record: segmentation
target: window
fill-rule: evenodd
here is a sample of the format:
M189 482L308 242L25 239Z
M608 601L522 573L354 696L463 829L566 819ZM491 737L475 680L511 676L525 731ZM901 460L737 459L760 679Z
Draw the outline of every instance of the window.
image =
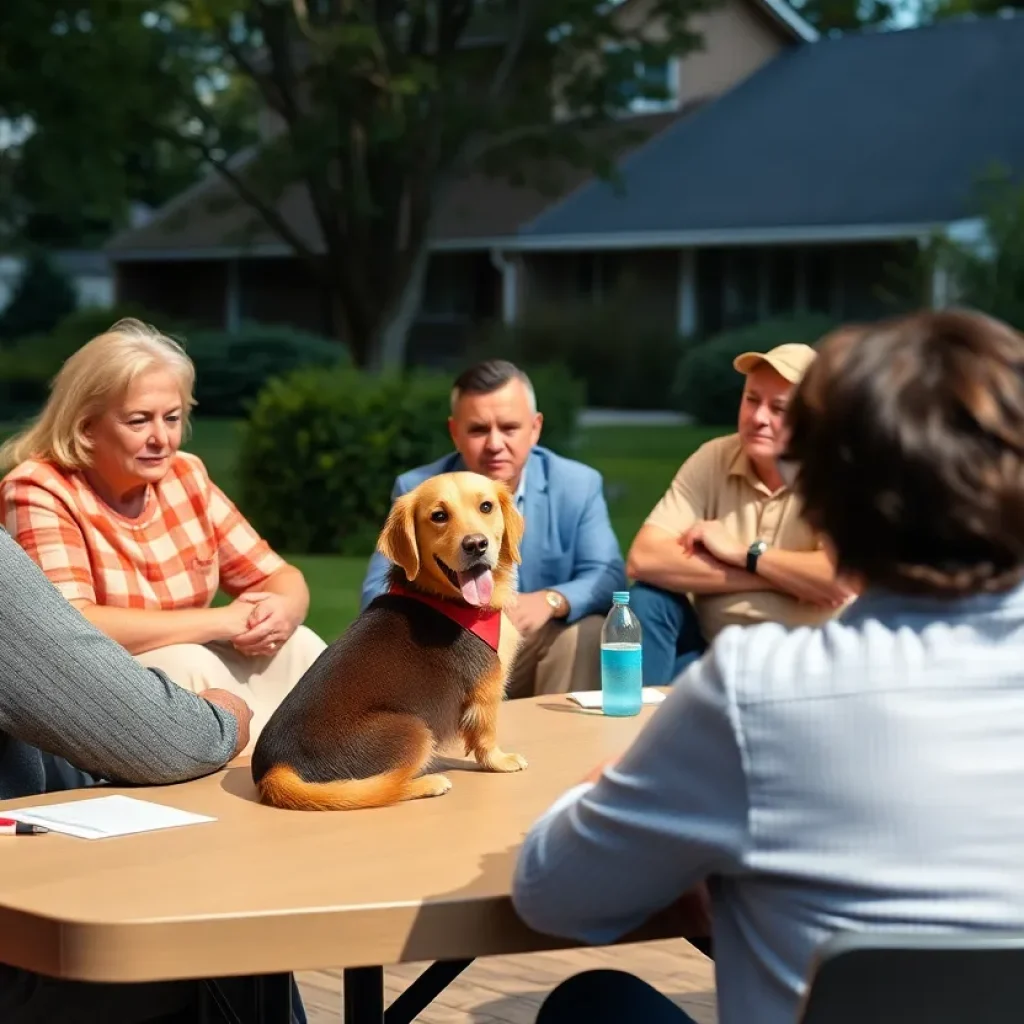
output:
M679 70L678 61L669 59L656 63L648 63L638 59L634 65L634 77L623 81L620 85L619 96L624 106L634 113L644 113L668 110L676 108L678 97L678 78Z

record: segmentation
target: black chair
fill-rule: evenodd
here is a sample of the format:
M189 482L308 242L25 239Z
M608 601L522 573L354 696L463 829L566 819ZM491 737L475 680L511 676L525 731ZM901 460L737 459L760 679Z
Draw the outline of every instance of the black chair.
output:
M798 1024L1021 1024L1024 1020L1024 932L1000 933L974 933L944 935L851 933L836 935L822 946L813 966Z

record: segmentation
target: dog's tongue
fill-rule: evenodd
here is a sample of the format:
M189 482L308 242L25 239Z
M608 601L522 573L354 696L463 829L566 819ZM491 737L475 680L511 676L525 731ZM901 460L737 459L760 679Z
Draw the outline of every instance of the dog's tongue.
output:
M493 577L490 569L484 569L468 572L458 572L458 579L463 598L468 604L479 607L489 604L492 596L493 588Z

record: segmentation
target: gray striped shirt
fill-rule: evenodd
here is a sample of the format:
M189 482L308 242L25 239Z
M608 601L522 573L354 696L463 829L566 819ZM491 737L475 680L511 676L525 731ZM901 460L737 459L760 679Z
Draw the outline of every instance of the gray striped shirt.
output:
M97 777L134 784L165 784L197 777L220 768L232 754L238 736L235 716L180 688L160 673L143 668L124 648L97 630L64 598L7 532L0 528L0 799L30 795L74 783L75 777L48 754L65 758L74 766Z

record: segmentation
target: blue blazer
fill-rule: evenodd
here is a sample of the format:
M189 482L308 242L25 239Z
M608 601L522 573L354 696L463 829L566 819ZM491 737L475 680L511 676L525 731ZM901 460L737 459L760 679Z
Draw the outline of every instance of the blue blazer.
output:
M524 505L525 527L519 571L519 590L524 593L556 588L567 600L571 608L566 621L571 623L587 615L607 613L613 591L627 589L625 567L618 542L612 528L604 496L602 474L584 464L560 456L542 446L533 447L526 466ZM437 461L402 474L396 479L391 496L392 502L432 476L467 468L456 452ZM378 552L371 557L362 590L362 609L386 589L390 563Z

